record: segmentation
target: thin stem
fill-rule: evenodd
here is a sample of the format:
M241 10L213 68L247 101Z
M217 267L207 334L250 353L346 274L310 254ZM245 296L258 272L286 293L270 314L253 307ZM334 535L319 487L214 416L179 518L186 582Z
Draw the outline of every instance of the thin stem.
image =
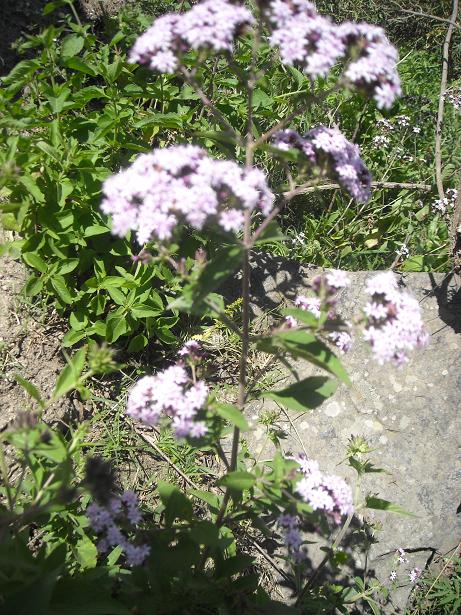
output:
M354 509L348 515L341 529L338 533L331 547L330 552L326 554L319 565L314 571L303 588L296 601L296 605L298 605L311 587L321 571L329 561L331 551L334 551L339 545L343 539L349 527L354 515ZM354 499L356 501L359 490L359 481L358 479L355 488L355 495Z
M238 326L232 321L218 305L208 298L203 301L211 310L213 310L220 320L231 330L238 335L239 338L242 339L242 333Z
M448 74L450 44L455 23L458 16L458 10L459 4L458 0L453 0L452 7L452 12L443 47L442 70L436 127L435 154L435 163L436 181L439 197L442 201L445 197L442 172L442 134L445 98Z
M200 85L189 70L181 65L180 70L186 81L195 91L201 100L204 106L208 108L216 120L228 134L232 136L240 146L244 145L241 137L225 117L203 91Z
M344 86L344 82L341 78L334 87L318 94L312 94L306 97L308 98L290 114L280 121L254 141L253 148L256 148L268 141L276 132L283 129L297 117L309 109L313 104L317 104L323 101L331 94L337 91Z
M456 28L461 29L460 25L455 22L457 21L450 20L431 14L420 11L416 11L408 9L405 9L395 2L393 2L402 12L416 16L437 21L444 23L451 24ZM396 19L392 21L397 21L397 17Z
M72 0L67 4L69 4L71 11L77 23L80 28L82 27L82 23L74 6L74 4Z

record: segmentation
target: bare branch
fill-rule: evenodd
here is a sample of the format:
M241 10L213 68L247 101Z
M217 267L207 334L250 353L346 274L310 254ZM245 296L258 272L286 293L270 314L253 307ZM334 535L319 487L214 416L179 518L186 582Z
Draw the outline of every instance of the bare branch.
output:
M445 196L443 184L442 169L442 134L444 110L445 98L448 74L449 56L450 45L455 22L456 22L458 15L459 4L458 0L453 0L452 7L452 12L443 47L442 70L438 109L436 126L435 149L435 163L436 181L439 198L443 200Z
M298 187L293 190L283 193L283 195L287 200L294 198L295 196L312 192L319 190L323 191L328 190L334 190L342 187L337 183L329 183L313 185L309 183ZM397 188L404 189L414 189L429 192L432 188L430 184L416 183L409 183L377 181L370 184L375 188L393 189Z
M254 141L253 146L255 148L261 145L270 139L270 137L280 130L284 129L291 121L309 109L314 104L322 102L331 94L337 91L346 84L341 78L334 87L328 90L315 94L308 95L306 100L291 113Z
M454 21L436 16L422 11L417 11L403 8L401 5L396 2L393 2L394 5L398 7L400 11L404 13L413 15L432 20L437 21L448 24L452 24L456 28L461 29L461 26Z

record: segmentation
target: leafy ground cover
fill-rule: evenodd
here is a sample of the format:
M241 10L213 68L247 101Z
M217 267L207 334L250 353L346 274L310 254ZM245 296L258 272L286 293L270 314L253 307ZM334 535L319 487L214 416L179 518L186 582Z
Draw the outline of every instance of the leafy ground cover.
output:
M140 351L154 338L160 345L177 343L178 315L165 307L177 288L169 270L160 262L146 270L139 262L129 262L134 256L130 240L114 240L99 209L102 181L115 170L125 166L135 154L179 140L199 142L225 155L229 145L216 141L214 120L202 111L196 94L173 77L150 75L126 62L126 54L138 31L148 26L150 14L129 9L99 28L77 22L72 13L19 47L31 57L19 63L3 80L1 97L3 226L19 233L21 239L2 248L19 254L32 271L25 290L29 297L39 297L69 317L70 329L63 344L69 346L90 338L122 343L130 351ZM440 50L418 48L418 39L402 49L400 68L405 95L389 114L384 115L357 95L333 94L327 102L328 113L323 106L313 108L297 125L302 131L322 121L339 126L359 144L376 182L419 184L420 188L376 187L371 202L357 209L339 190L312 191L295 199L283 221L288 240L280 255L310 264L355 269L394 267L410 271L449 269L447 224L451 208L434 208L434 123L440 79ZM272 121L293 109L310 85L297 69L283 69L275 62L255 92L254 132L261 133ZM241 130L244 120L244 92L238 88L238 78L224 74L217 59L213 68L205 64L203 74L208 92L220 91L225 98L216 100L217 107ZM444 176L447 187L456 187L456 171L460 166L459 113L448 103L444 127ZM192 237L181 252L192 255L197 247L210 242L203 237ZM242 41L236 59L244 64L249 59L250 49ZM260 156L257 162L271 171L269 157ZM270 57L267 49L260 58L261 64ZM167 9L167 5L155 6L155 11ZM282 180L272 173L273 184Z

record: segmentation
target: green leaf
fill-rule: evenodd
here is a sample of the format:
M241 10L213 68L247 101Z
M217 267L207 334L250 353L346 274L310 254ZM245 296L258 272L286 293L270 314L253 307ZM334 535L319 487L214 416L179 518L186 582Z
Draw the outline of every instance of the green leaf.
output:
M29 297L33 297L37 295L42 291L43 287L43 278L38 278L33 274L28 280L25 286L25 294Z
M128 346L128 352L139 352L145 348L148 344L148 339L145 335L141 334L137 334L133 339L132 338Z
M78 331L72 330L67 332L64 337L62 341L62 346L66 348L70 347L74 345L83 339L87 336L86 330Z
M140 318L154 317L159 315L163 313L163 309L159 309L158 307L153 307L146 304L139 304L132 307L131 312L135 317Z
M69 319L69 323L74 331L81 331L85 329L89 322L87 314L81 310L77 310L71 313Z
M295 383L282 390L276 391L265 391L260 395L264 398L269 398L292 410L299 411L311 410L319 406L337 390L337 381L326 377L314 376Z
M65 37L62 44L61 51L61 56L64 60L77 55L84 47L84 38L75 34L72 34Z
M239 491L250 489L254 485L256 481L256 477L252 474L248 472L242 471L236 471L228 473L224 476L218 481L218 485L226 487L232 490Z
M193 496L205 502L209 505L211 512L217 513L220 507L221 499L215 494L208 491L199 490L193 489L188 489L188 493Z
M105 226L101 225L91 225L85 228L84 237L89 237L96 236L108 233L110 232L109 228Z
M38 187L35 180L32 176L28 175L24 175L19 178L19 181L26 189L38 203L42 203L45 201L45 197L41 190Z
M340 361L332 351L322 342L309 332L302 330L290 330L278 333L271 338L264 339L258 346L262 351L275 354L281 350L287 352L295 358L303 358L333 374L350 386L350 380L345 370Z
M106 340L110 343L117 341L118 339L128 331L128 325L126 320L126 316L122 314L115 314L108 317L106 323Z
M40 68L41 64L39 60L33 59L35 60L24 60L15 65L8 75L1 78L2 86L9 86L9 93L14 94L29 81L33 73L34 73Z
M53 288L56 292L59 297L64 303L69 304L73 303L73 297L70 293L64 277L59 275L55 275L51 280L51 284Z
M213 405L216 410L217 414L237 427L242 431L246 432L250 430L250 428L241 410L234 406L229 404L217 403Z
M84 569L94 568L96 566L98 553L97 549L93 542L86 536L84 536L77 542L75 547L76 551L76 559L80 566Z
M204 520L199 522L191 528L190 533L191 538L198 544L206 546L215 547L219 546L220 542L220 538L219 531L218 527L213 523L209 521Z
M47 270L47 266L45 262L38 254L33 252L23 253L22 257L26 264L31 267L38 270L39 272L44 274Z
M80 382L80 378L85 364L86 352L87 350L85 346L84 348L79 349L69 362L67 366L62 370L57 380L53 394L53 399L54 401L65 395L71 390L77 387Z
M61 7L69 4L69 0L52 0L46 4L43 10L43 15L47 15L51 13Z
M411 516L416 517L414 514L407 511L400 506L389 501L372 496L367 496L365 504L367 508L382 510L387 512L391 512L407 516Z
M147 126L160 126L166 128L179 129L183 129L184 117L176 113L153 113L148 116L141 119L134 123L134 128L143 128Z
M72 57L65 60L64 63L65 67L78 71L91 76L96 76L96 72L94 68L79 58L77 57Z
M158 481L157 490L165 507L165 521L167 526L171 526L176 519L188 521L191 521L193 516L193 509L190 500L175 485L162 481Z
M306 310L295 308L290 308L282 310L282 314L286 316L290 316L294 317L297 321L314 329L318 329L319 325L319 319L312 313Z
M45 402L44 402L38 389L28 380L24 378L18 374L15 374L15 378L18 383L22 386L29 395L37 401L42 408L45 406Z

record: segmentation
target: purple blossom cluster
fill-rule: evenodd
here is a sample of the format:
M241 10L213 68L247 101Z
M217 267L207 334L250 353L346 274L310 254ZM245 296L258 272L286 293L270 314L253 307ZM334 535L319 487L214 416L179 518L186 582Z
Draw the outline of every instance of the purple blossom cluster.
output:
M361 158L359 147L346 139L344 135L337 129L321 125L312 129L303 137L294 130L288 129L280 131L275 134L273 141L274 146L283 151L296 149L305 155L310 166L318 168L324 173L336 181L358 202L367 202L371 195L371 174Z
M248 26L254 24L254 19L250 11L244 7L232 3L225 0L204 0L182 14L167 14L156 19L151 27L137 39L129 57L129 62L147 65L150 69L163 73L172 73L178 68L180 56L189 50L206 49L217 52L226 51L232 51L235 38Z
M103 186L104 199L101 206L103 212L112 216L113 233L122 237L130 230L135 231L138 242L143 244L152 239L162 241L170 240L176 227L181 224L188 224L199 230L206 224L216 224L226 232L239 230L243 226L244 212L259 209L266 216L273 206L274 196L269 189L263 172L255 168L247 170L232 161L211 159L204 149L190 145L180 145L162 149L156 149L152 153L140 155L131 166L106 180Z
M402 548L398 548L395 554L394 558L393 569L390 573L389 578L392 583L396 583L398 578L398 569L401 569L402 566L406 567L406 575L412 584L416 584L418 580L422 575L422 571L419 567L410 568L406 565L410 563L406 551Z
M312 282L312 287L317 296L313 297L309 297L305 295L298 295L295 300L295 306L303 310L311 312L315 317L319 318L322 310L322 306L328 310L328 318L332 319L336 318L337 293L350 284L350 280L345 272L340 270L332 270L327 272L324 276L316 276ZM351 349L352 343L352 335L347 331L333 331L328 334L328 339L337 346L341 353L346 353ZM292 317L285 317L285 324L290 328L298 326L298 322Z
M299 518L288 513L285 513L280 515L276 522L281 529L283 534L284 542L290 556L296 563L300 563L306 559L306 552L301 549L302 543L302 538L299 526Z
M448 210L454 209L458 195L458 190L456 189L450 188L446 190L447 196L441 199L437 199L433 201L432 206L433 211L437 213L446 214Z
M461 88L457 88L459 89L453 89L445 92L444 95L445 98L456 110L461 109Z
M137 496L131 491L126 491L120 496L113 496L105 507L94 502L88 506L86 513L92 528L101 537L97 545L99 553L105 553L116 546L120 546L125 554L128 565L133 566L141 566L149 555L150 549L148 545L137 545L129 540L121 528L121 524L128 524L134 528L141 522L141 514L139 510Z
M297 483L295 489L302 499L310 505L314 511L319 510L324 512L333 519L335 523L339 524L343 515L348 515L354 512L353 501L351 489L343 479L337 476L324 474L320 471L318 462L309 458L304 454L299 454L294 458L298 463L300 467L302 477Z
M183 359L187 359L193 362L196 362L203 358L204 351L202 345L198 340L191 339L186 342L178 352L178 356Z
M140 420L149 425L157 425L161 419L167 417L171 420L171 424L176 438L199 438L207 434L207 427L204 421L198 419L198 414L205 406L208 395L208 388L203 381L191 382L187 371L183 365L175 364L153 376L146 376L140 379L132 389L128 397L127 414L135 419Z
M330 70L340 59L350 58L343 75L349 83L374 98L378 107L387 109L391 107L396 97L401 94L400 80L397 71L398 54L381 28L369 25L346 22L340 25L335 24L328 18L318 14L313 3L305 0L272 0L266 9L268 19L272 26L271 45L279 47L282 61L289 65L299 64L304 72L312 79L321 76L326 76Z
M407 293L399 291L397 281L392 272L382 272L370 279L366 285L366 291L371 298L364 308L367 321L364 331L364 337L371 345L374 357L380 365L390 360L400 365L408 361L407 352L417 347L422 347L428 343L428 335L422 322L421 313L418 301Z

